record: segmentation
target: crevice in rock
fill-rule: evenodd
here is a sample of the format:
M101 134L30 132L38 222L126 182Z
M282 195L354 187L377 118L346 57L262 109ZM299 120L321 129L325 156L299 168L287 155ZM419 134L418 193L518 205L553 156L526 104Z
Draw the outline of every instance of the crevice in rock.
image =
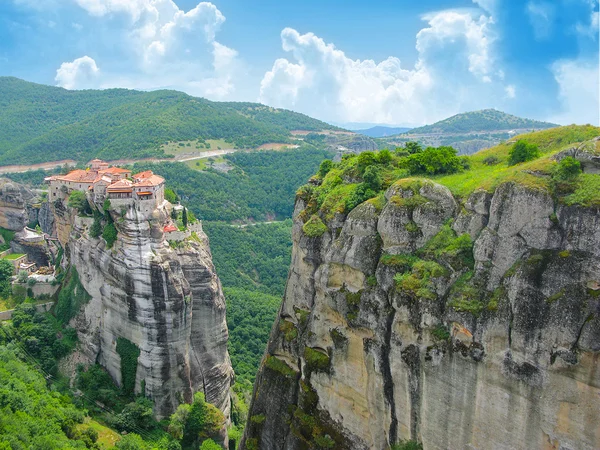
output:
M512 332L514 316L513 309L509 298L508 303L508 313L509 317L508 326L508 343L509 351L512 347Z
M578 331L577 337L576 338L571 348L572 351L576 351L578 348L578 344L584 329L587 323L591 321L593 319L594 315L593 313L589 313L586 318L583 322Z
M384 390L384 396L390 408L391 421L389 431L389 441L391 445L397 442L397 434L398 422L396 412L396 408L394 396L394 383L391 371L390 356L393 325L396 313L396 309L392 307L387 315L384 342L381 348L381 359Z
M410 440L418 440L419 432L420 402L421 397L420 374L420 352L417 345L411 344L402 351L402 360L408 365L408 376L410 407Z

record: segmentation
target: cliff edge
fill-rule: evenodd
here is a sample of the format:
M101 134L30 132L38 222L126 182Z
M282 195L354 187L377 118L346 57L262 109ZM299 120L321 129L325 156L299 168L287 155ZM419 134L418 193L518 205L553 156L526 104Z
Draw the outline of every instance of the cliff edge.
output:
M385 449L405 440L420 441L425 449L471 448L478 449L600 449L600 302L600 207L559 199L549 188L549 173L523 166L490 189L475 189L462 198L434 180L419 178L400 178L379 195L347 211L337 206L335 194L360 181L341 170L313 182L316 187L335 182L338 186L318 199L318 187L299 191L294 216L292 261L285 296L257 379L242 447L251 450L325 448L348 449Z
M228 334L225 317L225 302L220 283L213 265L207 237L198 223L189 226L187 231L166 233L165 224L170 222L172 206L167 200L150 209L141 202L114 201L104 213L106 220L97 211L94 218L79 214L60 200L51 204L57 233L65 248L64 268L71 267L68 277L77 277L85 293L73 293L72 298L84 299L77 304L73 299L71 305L61 305L60 298L57 308L67 315L79 334L80 350L74 358L90 364L97 362L104 366L121 387L129 382L136 393L143 393L155 403L154 413L159 417L167 417L183 402L191 402L194 392L203 391L207 400L222 410L229 418L230 405L229 388L234 376L227 349ZM113 225L117 234L113 244L93 232L95 221L101 221L105 227ZM133 357L118 348L126 341L138 349L130 353L139 353L132 374L123 369ZM133 379L124 381L124 375Z

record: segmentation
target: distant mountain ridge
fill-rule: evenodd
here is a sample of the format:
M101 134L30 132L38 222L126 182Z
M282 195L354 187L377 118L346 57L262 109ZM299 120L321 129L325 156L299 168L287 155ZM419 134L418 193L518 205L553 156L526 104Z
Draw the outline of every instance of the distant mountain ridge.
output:
M545 129L559 126L559 125L546 122L522 118L493 109L483 110L461 113L427 126L412 129L407 133L412 135L423 134L437 134L460 133L485 132L497 131Z
M522 118L493 109L484 110L461 113L427 126L415 128L401 134L377 139L379 148L388 148L398 146L404 146L407 141L415 141L424 146L452 146L462 154L471 154L483 149L491 147L514 136L521 133L557 127L558 125L546 122Z
M408 132L412 128L404 127L397 127L379 126L375 126L367 129L362 129L352 130L357 133L365 135L370 137L377 138L385 137L403 133Z
M176 91L164 90L148 92L120 89L69 91L58 87L36 84L12 77L0 77L0 165L36 163L64 159L87 161L95 157L110 160L126 158L135 159L164 156L161 145L168 141L223 139L233 147L252 148L271 142L290 143L292 130L306 130L310 131L335 130L339 128L299 113L254 103L214 102Z

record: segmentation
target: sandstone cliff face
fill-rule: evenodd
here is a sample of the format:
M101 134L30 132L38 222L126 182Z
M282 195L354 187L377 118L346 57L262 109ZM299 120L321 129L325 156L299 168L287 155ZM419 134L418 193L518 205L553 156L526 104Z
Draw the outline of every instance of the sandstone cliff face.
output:
M204 390L207 400L221 409L228 418L230 406L229 389L233 375L227 348L228 334L225 317L225 303L220 284L213 265L207 237L197 225L195 234L171 247L163 233L163 226L169 216L169 203L165 203L151 213L140 210L133 205L111 211L119 236L111 250L102 238L91 238L88 231L94 219L79 217L67 208L52 204L58 235L65 244L67 262L77 269L82 285L92 298L70 323L78 330L83 354L89 363L98 362L106 368L114 379L121 383L121 359L116 349L117 338L126 338L140 349L136 377L136 392L141 392L143 384L147 396L154 400L156 416L165 417L172 413L180 403L191 400L195 392Z
M319 237L307 237L299 215L306 205L298 198L293 233L294 248L286 293L256 384L242 447L249 449L302 449L306 448L385 449L403 439L421 440L425 449L600 449L600 232L600 210L555 204L550 195L510 183L499 186L495 193L475 192L462 206L445 187L424 180L398 183L388 189L382 210L373 201L361 204L346 217L337 216L327 224L330 230ZM442 236L450 236L451 245L441 249Z

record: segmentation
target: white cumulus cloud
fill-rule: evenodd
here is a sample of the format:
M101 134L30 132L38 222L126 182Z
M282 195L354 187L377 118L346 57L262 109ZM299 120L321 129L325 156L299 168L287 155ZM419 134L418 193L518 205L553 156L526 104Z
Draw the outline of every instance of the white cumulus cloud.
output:
M64 62L57 71L55 79L57 85L69 89L79 89L92 88L96 86L97 81L100 71L94 59L86 55L82 57L78 58L71 62Z
M550 120L560 124L576 123L580 124L587 123L600 126L600 69L598 60L561 60L553 63L552 70L559 87L559 99L561 103L561 112Z
M115 27L115 34L122 37L118 42L120 52L131 57L129 70L123 70L121 64L115 72L111 72L111 63L115 63L108 52L104 61L101 51L98 60L103 66L103 73L96 78L96 87L110 87L114 86L147 89L168 87L183 90L192 94L217 99L225 99L235 91L235 77L244 73L236 51L217 41L217 35L226 18L215 5L209 2L201 2L187 11L181 10L173 0L72 0L99 21L112 21L111 26Z
M391 57L378 63L372 60L352 60L341 50L312 33L301 34L290 27L281 32L282 48L291 55L290 59L277 59L261 81L260 100L270 105L291 108L339 122L368 122L417 124L434 121L463 110L491 106L486 101L503 100L506 96L503 80L504 76L493 56L492 44L495 40L494 21L490 15L482 14L477 17L466 11L442 11L427 17L428 25L416 35L416 46L419 57L414 67L403 67L399 58ZM487 1L486 8L492 8L493 2Z

